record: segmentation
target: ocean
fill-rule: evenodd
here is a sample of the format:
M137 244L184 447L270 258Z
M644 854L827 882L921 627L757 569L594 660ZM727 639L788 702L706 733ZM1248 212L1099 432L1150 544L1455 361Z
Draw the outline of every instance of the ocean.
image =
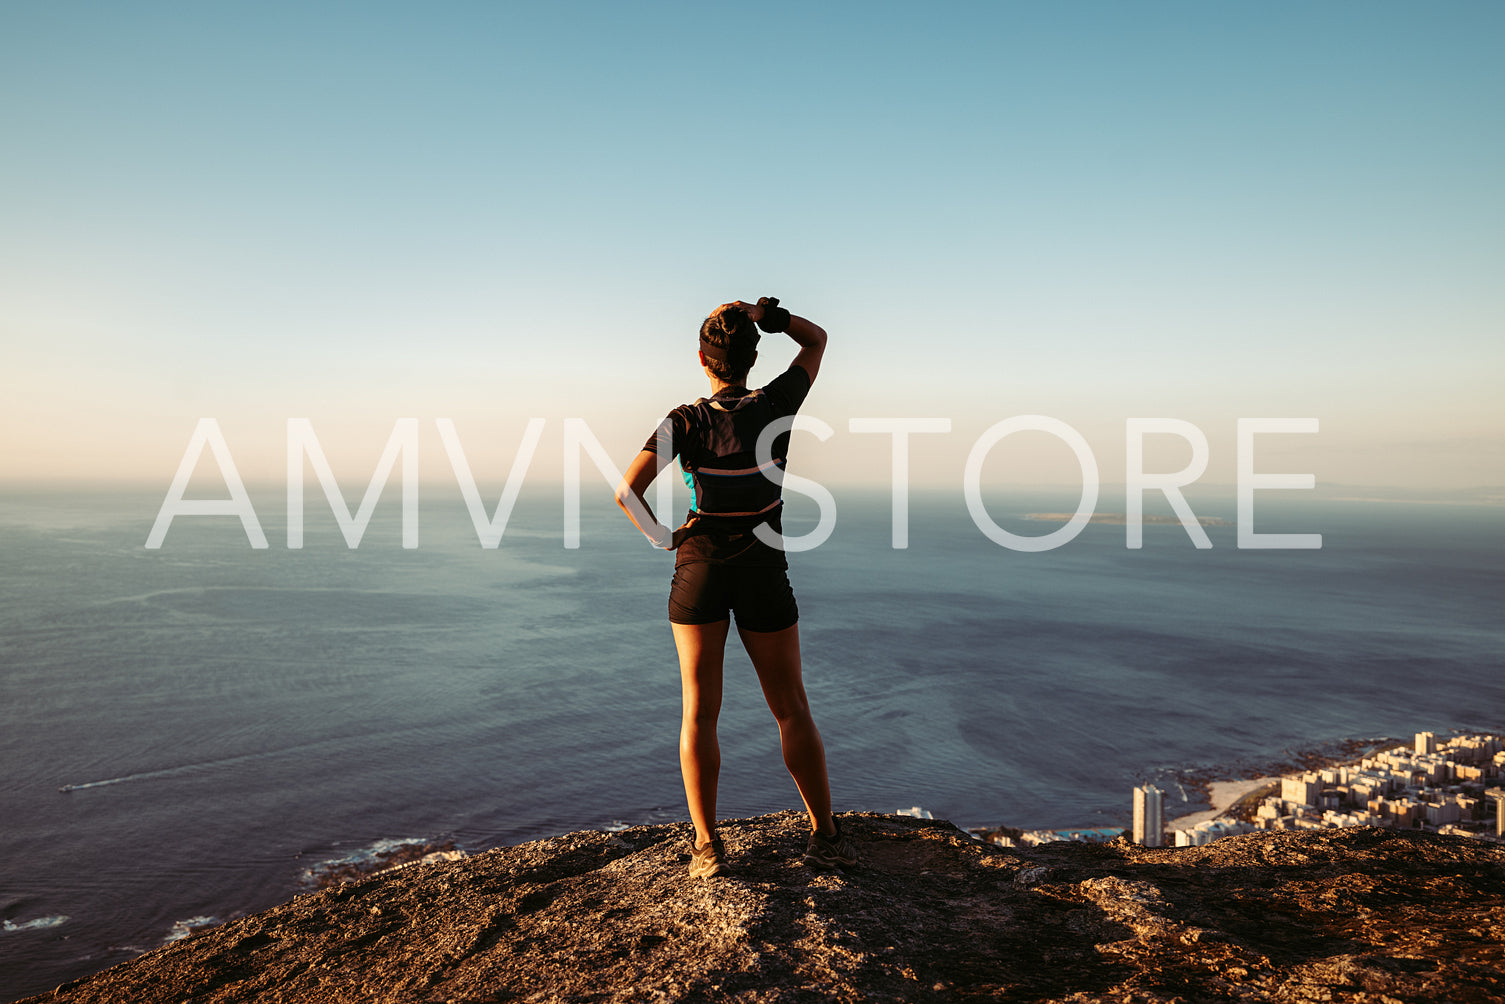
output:
M498 550L482 550L461 503L425 487L418 549L400 547L399 508L390 489L358 549L347 548L324 504L309 493L306 547L287 550L277 490L254 493L271 548L253 551L235 519L180 516L159 551L144 548L161 493L6 491L0 506L0 1000L41 992L209 925L286 901L328 863L358 859L401 841L452 842L470 852L577 829L686 819L677 765L678 673L664 608L673 558L649 547L606 497L586 499L579 550L564 549L560 496L526 487ZM836 808L889 811L917 804L960 825L1126 826L1132 785L1181 770L1277 760L1287 751L1344 739L1505 728L1505 507L1348 501L1289 491L1261 496L1258 530L1324 534L1321 550L1238 550L1233 526L1209 526L1212 550L1196 550L1180 526L1146 525L1142 550L1126 549L1123 526L1093 524L1052 552L1018 553L991 543L971 521L959 490L913 492L908 549L891 549L888 492L837 490L836 528L824 545L791 556L810 702L826 742ZM721 816L744 816L800 806L749 663L731 644L722 721ZM1015 533L1055 530L1025 513L1074 509L1069 493L989 492L992 516ZM792 496L785 531L795 536L815 524L814 503ZM1193 495L1198 515L1235 519L1232 496ZM1107 491L1098 511L1124 509Z

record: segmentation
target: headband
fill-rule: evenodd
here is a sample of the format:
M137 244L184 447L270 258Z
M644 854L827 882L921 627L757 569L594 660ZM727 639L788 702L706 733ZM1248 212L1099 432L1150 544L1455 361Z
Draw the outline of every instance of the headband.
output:
M707 358L715 360L719 362L725 362L727 357L727 349L714 345L703 336L700 339L700 350Z
M722 362L727 362L731 346L723 347L711 344L702 333L700 340L700 348L707 358ZM746 313L739 308L735 308L746 317ZM756 334L752 340L757 341Z

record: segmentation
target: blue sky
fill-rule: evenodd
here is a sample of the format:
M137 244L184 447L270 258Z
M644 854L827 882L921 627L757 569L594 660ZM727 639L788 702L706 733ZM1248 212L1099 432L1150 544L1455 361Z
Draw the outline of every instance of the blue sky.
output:
M1317 416L1322 432L1270 445L1269 469L1314 472L1320 482L1444 489L1505 484L1505 185L1505 8L1497 4L995 4L951 5L51 4L15 2L0 9L0 334L4 475L168 483L198 417L216 416L246 478L281 478L286 418L311 417L337 473L364 482L398 416L423 420L425 477L449 477L432 418L453 417L482 479L500 480L528 417L549 419L534 476L557 479L562 419L582 416L622 466L668 407L706 392L693 356L696 324L717 301L771 294L828 328L832 348L807 410L838 430L827 443L796 443L796 470L837 481L887 478L887 442L846 432L852 416L949 416L954 432L924 441L916 481L957 484L968 448L991 423L1029 412L1065 420L1089 438L1107 482L1121 480L1127 417L1176 417L1198 424L1212 444L1208 481L1231 481L1237 417ZM989 477L1024 484L1073 479L1071 454L1043 436L1013 440L990 459ZM794 349L768 337L754 383L776 375ZM1173 443L1151 460L1179 467Z

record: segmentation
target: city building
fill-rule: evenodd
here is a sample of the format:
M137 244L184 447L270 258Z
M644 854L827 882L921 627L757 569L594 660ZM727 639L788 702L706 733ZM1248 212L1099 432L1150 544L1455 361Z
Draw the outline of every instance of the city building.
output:
M1321 776L1317 773L1309 772L1301 775L1284 777L1281 782L1281 798L1296 805L1316 807L1320 805L1320 795L1322 788Z
M1462 735L1439 741L1434 732L1419 732L1413 746L1385 750L1352 764L1281 778L1280 795L1266 798L1256 811L1254 825L1261 829L1306 829L1364 825L1417 828L1439 833L1488 836L1485 798L1498 789L1483 787L1505 776L1505 740L1495 735ZM1495 837L1505 837L1505 808L1496 808Z
M1320 829L1357 826L1380 826L1505 841L1505 735L1459 735L1439 740L1434 732L1419 732L1413 745L1381 750L1354 763L1335 765L1284 777L1254 810L1252 823L1224 816L1166 834L1163 791L1151 783L1133 788L1132 841L1145 847L1194 846L1258 829ZM1009 847L1063 841L1110 841L1122 833L1117 827L1058 830L971 829L976 838ZM931 813L917 806L899 810L901 814L930 819ZM1489 819L1490 801L1494 802L1493 820Z
M1135 843L1148 847L1161 847L1163 840L1163 792L1153 785L1144 785L1133 789L1133 815L1132 838Z

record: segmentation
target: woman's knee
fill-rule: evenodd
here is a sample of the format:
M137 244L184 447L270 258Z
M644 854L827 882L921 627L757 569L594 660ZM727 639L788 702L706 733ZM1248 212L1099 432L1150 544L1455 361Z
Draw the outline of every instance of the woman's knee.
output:
M682 727L686 730L693 730L713 731L716 727L719 716L719 706L712 706L697 704L684 706L682 717Z
M802 693L796 697L792 696L786 699L771 700L769 704L770 710L781 727L796 726L813 723L808 702Z

